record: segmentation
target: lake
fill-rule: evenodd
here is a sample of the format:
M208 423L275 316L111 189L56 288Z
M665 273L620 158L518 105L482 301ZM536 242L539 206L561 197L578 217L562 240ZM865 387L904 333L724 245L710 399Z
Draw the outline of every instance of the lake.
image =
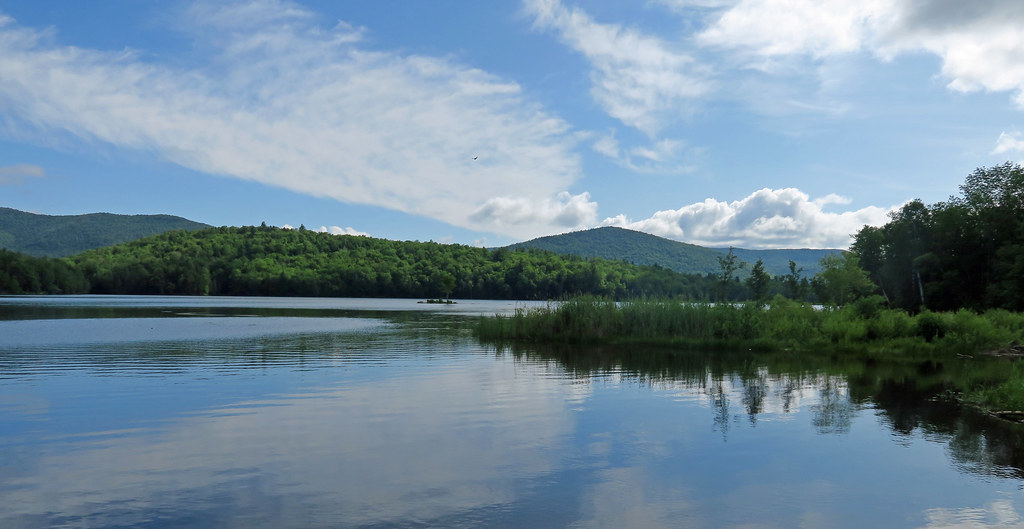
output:
M971 368L1004 369L1006 359L851 359L827 351L809 355L527 347L499 348L476 341L471 328L480 314L508 313L526 302L466 301L451 306L417 304L416 300L59 296L51 297L0 297L0 528L55 528L573 527L806 528L1024 528L1024 429L957 406L942 395Z

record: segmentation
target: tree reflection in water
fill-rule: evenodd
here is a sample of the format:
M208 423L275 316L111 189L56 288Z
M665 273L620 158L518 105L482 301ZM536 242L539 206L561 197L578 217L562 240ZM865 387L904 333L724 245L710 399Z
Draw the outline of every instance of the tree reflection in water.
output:
M947 397L958 389L957 382L970 378L969 371L984 371L978 362L1000 362L999 358L956 364L940 360L897 358L888 359L848 357L832 353L808 355L712 351L670 351L638 347L632 348L516 345L501 350L505 353L556 360L574 376L582 379L611 373L662 388L674 388L701 396L710 404L712 428L728 440L730 424L744 415L752 428L757 426L759 418L792 414L805 405L811 416L811 423L819 434L848 434L854 417L861 409L872 408L899 439L920 431L930 440L944 443L952 463L961 471L983 476L1024 479L1024 425L997 420Z

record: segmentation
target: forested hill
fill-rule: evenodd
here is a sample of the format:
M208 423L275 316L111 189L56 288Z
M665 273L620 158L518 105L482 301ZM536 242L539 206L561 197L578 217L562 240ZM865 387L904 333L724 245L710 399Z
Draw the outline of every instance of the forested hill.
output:
M538 238L509 246L509 248L537 248L558 253L627 261L641 265L658 265L681 273L716 274L721 270L718 259L725 256L729 249L713 249L671 240L641 232L615 227L602 227L593 229ZM819 260L826 255L838 252L838 250L755 250L735 249L734 252L739 259L747 263L746 268L761 258L767 273L780 276L789 273L788 261L792 260L808 275L813 275L820 271Z
M718 272L720 268L718 258L725 255L718 251L690 244L670 240L646 233L615 227L603 227L593 229L543 237L511 245L507 248L535 248L563 254L627 261L640 265L656 265L682 273L705 274Z
M208 228L208 225L169 215L120 215L105 213L63 216L41 215L0 207L0 248L33 256L64 257L95 248L113 245L173 230L194 230Z
M707 296L713 279L684 275L659 267L642 267L622 262L566 256L538 250L486 249L466 246L389 240L267 227L215 227L194 232L174 231L72 256L67 261L74 272L84 275L90 293L135 294L331 296L343 297L438 297L520 299L555 299L582 293L619 298L638 296L674 296L697 299Z

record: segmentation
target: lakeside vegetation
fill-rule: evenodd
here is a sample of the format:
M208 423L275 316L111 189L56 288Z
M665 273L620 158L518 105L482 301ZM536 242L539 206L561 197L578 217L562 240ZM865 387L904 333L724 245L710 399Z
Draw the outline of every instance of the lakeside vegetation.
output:
M811 351L826 348L836 348L880 353L900 351L929 351L971 354L981 351L1005 349L1024 339L1024 315L997 308L980 314L967 309L945 313L923 311L913 315L901 309L884 308L880 297L866 297L843 307L831 306L819 307L778 296L766 304L753 302L735 303L680 302L671 300L647 300L619 302L594 298L577 298L539 308L517 310L512 316L482 317L477 329L478 337L488 341L515 341L576 344L581 343L667 345L697 348Z

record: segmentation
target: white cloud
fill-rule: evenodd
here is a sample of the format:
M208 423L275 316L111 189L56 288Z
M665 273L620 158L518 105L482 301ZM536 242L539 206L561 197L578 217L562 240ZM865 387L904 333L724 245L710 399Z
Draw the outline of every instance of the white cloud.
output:
M866 38L869 22L882 13L891 2L879 0L860 0L853 2L846 0L744 0L724 11L714 23L699 34L698 40L703 44L733 48L743 48L764 56L782 55L798 53L820 56L859 50Z
M599 137L592 145L592 149L596 152L613 159L620 159L622 155L619 142L615 136L614 129L606 135Z
M653 3L661 4L675 11L682 11L695 8L717 8L735 5L740 0L653 0Z
M54 44L49 34L18 26L8 17L0 21L0 131L17 138L33 137L42 142L61 135L79 141L153 153L161 158L201 172L250 180L315 196L384 207L475 229L492 230L514 236L532 236L552 231L548 225L471 221L471 214L496 197L516 197L540 204L553 201L580 176L580 162L568 124L524 98L518 85L448 59L368 50L361 46L362 31L340 24L332 29L318 28L316 16L289 2L268 0L225 5L215 2L196 4L190 26L196 37L195 54L203 65L190 71L129 52L109 53Z
M1008 133L1004 131L999 136L996 146L992 152L992 154L1003 154L1009 152L1024 152L1024 136L1018 131Z
M847 199L834 195L812 200L807 194L792 188L775 190L764 188L739 201L723 202L712 198L674 210L659 211L647 219L633 221L622 215L605 219L600 225L623 227L699 245L715 247L735 246L749 248L847 248L852 241L852 237L863 225L883 225L888 219L886 209L870 206L858 210L835 213L822 210L826 205L848 203Z
M542 227L549 226L565 229L576 229L593 225L597 219L597 203L590 201L590 194L585 192L575 196L564 191L554 199L536 201L518 197L502 197L488 200L470 216L474 221L494 226L497 231L512 231L535 232Z
M331 227L321 226L317 231L321 233L329 233L333 235L344 235L359 236L370 237L369 233L358 231L351 227L342 228L338 226L329 226Z
M684 156L692 154L694 149L687 149L683 142L666 138L652 142L650 146L635 146L624 150L620 145L613 130L606 135L600 137L592 143L591 148L596 152L609 158L622 167L638 173L684 173L691 172L695 167L684 162Z
M943 58L942 75L949 80L949 89L965 92L980 90L1016 92L1015 100L1019 106L1024 107L1024 15L1024 4L1016 0L990 0L974 2L961 2L949 0L901 0L894 22L880 32L877 45L880 54L892 54L903 52L928 51Z
M527 11L535 17L537 27L556 30L567 44L584 55L591 63L592 96L609 115L652 136L668 123L687 112L687 101L706 95L711 88L708 69L688 54L664 41L618 25L597 23L581 10L566 8L557 0L526 0Z
M41 178L45 177L45 169L39 166L27 164L19 164L11 166L0 166L0 185L20 185L24 183L27 178Z
M719 16L697 36L701 44L743 51L763 58L803 55L818 59L843 54L865 51L887 60L904 53L929 52L942 58L942 75L946 78L950 89L963 92L981 90L1014 92L1017 105L1024 106L1024 4L1018 0L991 0L972 2L957 0L863 0L852 2L845 0L742 0L720 11Z

